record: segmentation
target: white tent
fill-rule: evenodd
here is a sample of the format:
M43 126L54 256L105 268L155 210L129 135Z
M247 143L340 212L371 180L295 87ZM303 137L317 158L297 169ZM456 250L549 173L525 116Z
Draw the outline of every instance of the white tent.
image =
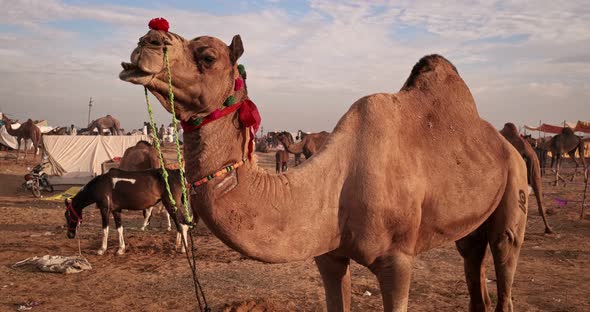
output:
M50 166L46 167L46 172L51 175L83 177L95 176L101 174L101 164L116 157L122 157L126 149L135 145L138 141L143 140L151 142L151 137L144 135L118 136L75 136L47 135L43 137L43 143Z

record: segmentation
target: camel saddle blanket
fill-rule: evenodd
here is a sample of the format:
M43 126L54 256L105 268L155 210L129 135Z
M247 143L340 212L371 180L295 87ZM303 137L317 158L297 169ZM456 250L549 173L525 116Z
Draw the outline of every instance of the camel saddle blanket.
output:
M73 273L78 273L87 270L91 270L92 267L88 260L79 256L54 256L46 255L41 257L34 257L25 259L14 264L11 268L26 268L34 270L38 270L44 272L62 273L66 274Z

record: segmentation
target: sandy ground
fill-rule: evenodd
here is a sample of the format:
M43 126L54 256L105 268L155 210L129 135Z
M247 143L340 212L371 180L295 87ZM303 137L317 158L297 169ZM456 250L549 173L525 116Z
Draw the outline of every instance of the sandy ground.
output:
M63 203L38 200L19 188L27 166L15 164L14 159L6 159L4 151L0 155L0 311L15 311L23 302L32 301L38 304L32 311L196 311L196 304L190 272L185 256L174 251L174 232L165 232L163 215L156 215L147 231L139 231L141 213L125 212L123 219L128 249L124 256L115 256L117 239L115 230L111 228L109 247L105 256L97 256L95 252L100 243L100 215L92 205L85 210L85 221L79 233L82 252L94 267L92 271L68 275L34 272L12 269L11 264L29 257L47 255L74 255L78 253L78 240L68 240L65 236ZM557 196L574 201L581 201L583 185L551 187L545 182L545 205L552 212L548 220L559 235L547 236L542 234L543 227L532 196L526 238L520 259L513 290L515 311L590 311L590 210L585 220L579 220L580 203L573 202L559 208L551 197ZM263 264L243 257L225 246L200 223L196 235L199 275L212 311L230 311L229 305L233 306L232 311L325 311L322 282L312 260L282 265ZM467 311L468 298L461 259L451 243L421 255L415 265L409 305L409 311ZM380 311L382 307L380 293L374 276L364 267L354 264L352 268L353 282L353 311ZM259 154L261 165L274 172L274 153ZM495 301L495 278L491 261L488 255L488 277L492 301Z

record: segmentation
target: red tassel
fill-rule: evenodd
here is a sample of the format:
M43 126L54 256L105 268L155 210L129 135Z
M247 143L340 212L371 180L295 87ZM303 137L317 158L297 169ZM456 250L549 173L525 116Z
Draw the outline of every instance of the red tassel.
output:
M237 91L241 90L243 87L244 83L242 79L241 78L237 78L235 81L235 85L234 90Z

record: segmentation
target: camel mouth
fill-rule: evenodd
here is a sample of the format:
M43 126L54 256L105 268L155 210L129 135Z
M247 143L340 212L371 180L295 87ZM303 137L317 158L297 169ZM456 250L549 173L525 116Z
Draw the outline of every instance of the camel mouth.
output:
M135 64L127 62L122 62L121 65L123 69L119 74L119 78L124 81L136 84L145 85L151 81L155 74L146 71L139 66Z

